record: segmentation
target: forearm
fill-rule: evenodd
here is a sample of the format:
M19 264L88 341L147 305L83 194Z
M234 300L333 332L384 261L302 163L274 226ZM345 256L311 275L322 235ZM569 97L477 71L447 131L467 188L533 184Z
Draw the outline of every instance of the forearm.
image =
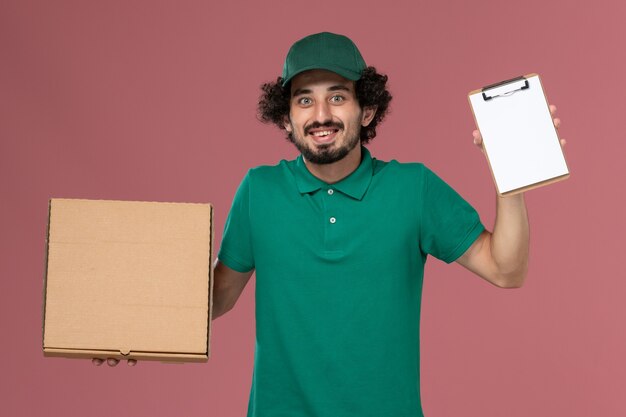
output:
M230 300L231 298L228 289L215 285L213 289L212 312L212 321L229 311L232 307Z
M238 295L236 289L231 285L227 285L233 281L228 279L233 277L227 277L225 272L223 266L217 266L214 270L213 297L212 300L212 321L230 311L235 303Z
M213 298L212 319L219 317L233 308L244 288L252 275L254 270L242 273L229 268L224 264L216 259L214 269Z
M529 224L523 192L512 196L502 197L496 195L496 219L491 242L491 254L498 268L502 286L509 287L521 287L527 273L529 249Z

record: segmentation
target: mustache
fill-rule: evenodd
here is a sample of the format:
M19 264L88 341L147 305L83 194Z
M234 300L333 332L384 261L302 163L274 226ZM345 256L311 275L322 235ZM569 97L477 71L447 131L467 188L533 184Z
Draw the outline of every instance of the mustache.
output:
M344 128L344 127L343 123L339 122L328 122L322 123L318 122L314 122L307 126L304 130L305 134L309 134L309 133L311 129L322 128L336 129L340 130Z

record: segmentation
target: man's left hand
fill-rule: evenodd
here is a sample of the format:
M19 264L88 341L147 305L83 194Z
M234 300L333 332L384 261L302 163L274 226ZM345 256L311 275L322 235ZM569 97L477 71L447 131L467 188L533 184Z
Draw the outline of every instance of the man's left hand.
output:
M483 145L482 137L479 130L474 130L473 133L474 140L474 144L479 147L482 152L485 153ZM558 118L553 118L554 127L558 129L562 121ZM550 111L552 116L554 116L556 111L556 105L549 105ZM563 149L566 143L566 140L560 137L560 144Z

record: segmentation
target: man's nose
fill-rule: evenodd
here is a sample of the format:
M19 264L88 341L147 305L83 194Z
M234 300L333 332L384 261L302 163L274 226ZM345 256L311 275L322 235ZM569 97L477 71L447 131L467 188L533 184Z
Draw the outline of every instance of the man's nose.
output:
M325 101L321 101L316 103L315 111L315 115L316 121L323 124L332 120L332 116L329 103Z

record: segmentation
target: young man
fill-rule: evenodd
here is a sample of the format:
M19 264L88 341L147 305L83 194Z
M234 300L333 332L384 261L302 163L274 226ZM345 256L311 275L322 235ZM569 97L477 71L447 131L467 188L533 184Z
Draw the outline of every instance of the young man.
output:
M324 32L306 37L292 45L285 62L282 77L264 85L259 107L261 120L277 124L302 154L292 161L282 160L276 165L251 168L238 188L227 221L215 269L213 319L232 309L253 272L256 271L256 333L255 362L247 417L422 416L420 392L419 323L424 264L429 254L447 263L455 261L500 288L521 287L527 271L529 230L523 194L497 199L497 216L493 234L484 228L475 209L424 164L377 160L364 146L376 136L376 125L383 120L392 97L386 89L387 78L366 65L354 42L343 36ZM475 144L482 146L480 133L474 130Z

